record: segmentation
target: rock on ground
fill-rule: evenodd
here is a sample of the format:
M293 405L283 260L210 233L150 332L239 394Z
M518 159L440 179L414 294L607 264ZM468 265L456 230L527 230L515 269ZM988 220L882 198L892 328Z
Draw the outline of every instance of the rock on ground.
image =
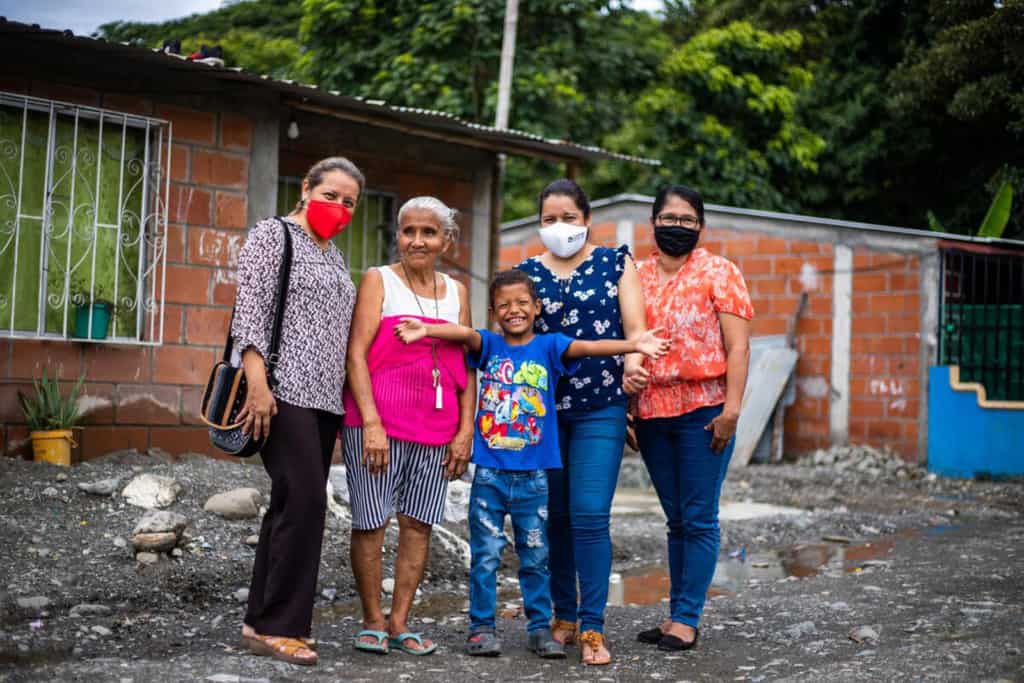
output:
M115 477L89 482L82 482L78 484L78 488L86 493L99 496L112 496L116 491L121 481L120 477Z
M168 511L161 510L149 512L139 519L133 531L132 543L136 551L155 552L166 552L175 547L180 539L181 535L188 523L188 519L183 515Z
M109 616L112 612L111 608L102 604L95 604L81 603L71 608L70 612L70 616L74 617L95 616Z
M182 487L174 478L147 473L142 473L133 478L122 492L122 496L132 505L148 509L166 508L173 504L182 491Z
M52 602L48 597L42 596L35 596L31 597L17 598L16 603L19 608L30 610L42 610L51 606Z
M468 518L468 512L471 484L460 480L449 482L445 507L444 518L446 522L455 523L465 522Z
M218 515L226 519L235 520L249 519L257 517L259 513L259 507L263 501L262 495L256 488L240 488L210 496L204 505L204 510Z

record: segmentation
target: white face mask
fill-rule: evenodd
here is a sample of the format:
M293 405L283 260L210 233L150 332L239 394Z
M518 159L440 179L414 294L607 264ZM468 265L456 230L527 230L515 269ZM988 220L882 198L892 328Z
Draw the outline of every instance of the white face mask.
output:
M539 233L542 242L547 249L560 258L569 258L575 255L585 246L588 229L587 225L575 225L562 222L558 222L549 226L541 227Z

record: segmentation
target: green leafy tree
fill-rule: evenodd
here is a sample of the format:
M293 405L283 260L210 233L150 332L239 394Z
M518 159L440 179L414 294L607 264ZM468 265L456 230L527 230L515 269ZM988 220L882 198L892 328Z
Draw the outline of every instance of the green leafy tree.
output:
M491 125L494 119L505 4L504 0L437 0L428 4L406 0L305 0L301 36L308 49L303 64L315 82L350 94L383 99L389 103L443 110L477 123ZM632 110L634 98L654 75L670 44L655 17L608 0L528 0L520 4L510 126L549 137L591 143L619 129ZM504 197L505 217L514 217L533 212L533 199L544 184L565 172L546 163L513 158L508 163Z
M1024 185L1024 0L989 2L963 0L954 2L930 2L926 31L907 45L905 59L890 77L893 93L889 103L894 117L913 124L913 137L895 169L904 173L908 193L923 199L913 207L919 214L929 207L951 231L972 233L984 215L991 200L1005 182L1017 187ZM1024 239L1024 209L1019 202L1011 212L1003 236Z
M825 145L824 140L802 122L797 109L798 98L809 89L813 76L798 57L804 42L798 31L771 32L760 30L746 22L733 22L723 27L703 30L669 53L660 66L657 77L637 99L634 116L606 140L610 146L642 156L660 158L664 165L660 169L644 172L630 182L625 174L635 175L635 171L608 166L594 178L599 188L627 185L650 192L657 183L669 180L691 184L702 189L711 201L753 208L790 210L797 208L792 189L817 171L817 160Z

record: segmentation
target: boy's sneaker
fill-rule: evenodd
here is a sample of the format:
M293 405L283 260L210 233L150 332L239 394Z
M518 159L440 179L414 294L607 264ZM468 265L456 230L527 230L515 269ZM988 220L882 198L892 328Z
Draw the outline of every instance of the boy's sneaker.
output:
M466 653L471 656L479 656L493 657L501 655L501 644L493 631L481 631L470 635L467 641L466 648Z
M542 658L549 659L561 659L566 658L566 654L564 645L553 638L550 629L544 628L529 633L528 638L528 649Z
M194 52L190 57L191 61L205 64L217 67L224 67L225 65L221 46L217 45L210 47L206 45L201 45L200 49Z
M166 54L181 55L181 41L177 39L168 39L164 41L161 51Z

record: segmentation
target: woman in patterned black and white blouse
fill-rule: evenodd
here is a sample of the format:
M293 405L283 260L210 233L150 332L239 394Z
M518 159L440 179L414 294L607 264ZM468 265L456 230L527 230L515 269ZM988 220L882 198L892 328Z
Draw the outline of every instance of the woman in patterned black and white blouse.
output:
M346 351L356 292L343 256L331 240L348 225L364 188L364 177L355 165L343 157L331 157L316 163L302 183L302 198L295 211L282 220L266 219L253 226L239 257L236 308L232 331L235 347L241 351L248 387L247 404L239 416L255 437L268 436L260 455L272 482L271 500L261 526L243 631L243 641L250 650L296 664L316 664L317 656L309 640L326 510L326 483L335 440L341 423ZM291 235L293 253L279 348L279 360L275 370L276 389L268 386L265 364L270 341L278 274L284 248L284 229Z

